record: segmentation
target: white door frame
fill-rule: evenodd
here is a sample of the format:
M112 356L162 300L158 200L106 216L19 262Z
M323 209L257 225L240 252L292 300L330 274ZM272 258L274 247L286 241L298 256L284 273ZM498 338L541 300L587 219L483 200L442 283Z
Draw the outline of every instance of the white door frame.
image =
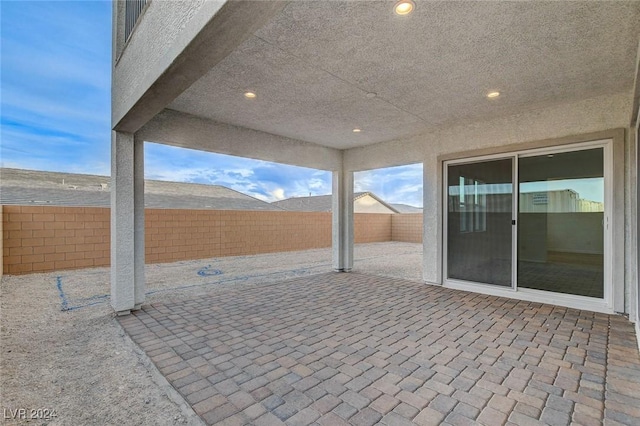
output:
M613 275L612 271L613 257L612 207L613 203L613 139L603 140L530 149L480 156L462 158L444 161L442 173L443 178L442 201L443 246L442 265L443 276L442 281L444 287L541 303L547 303L579 309L608 313L614 313L613 300ZM531 289L518 288L517 283L517 221L519 197L518 190L518 158L548 154L579 151L594 148L603 148L604 164L604 233L604 295L603 299ZM513 166L513 197L512 220L516 220L516 224L512 228L512 287L505 287L484 283L478 283L448 278L448 166L511 158Z

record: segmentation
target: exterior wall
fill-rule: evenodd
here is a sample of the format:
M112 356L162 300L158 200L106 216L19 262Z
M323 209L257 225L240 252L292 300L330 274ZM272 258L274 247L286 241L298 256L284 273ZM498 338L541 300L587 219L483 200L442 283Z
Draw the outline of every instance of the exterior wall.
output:
M394 212L374 198L369 195L367 195L354 200L354 213L380 213L393 214Z
M630 191L632 176L635 176L635 164L628 160L631 145L624 133L629 131L629 119L632 108L632 97L630 93L619 93L533 110L520 114L444 128L414 136L410 138L347 150L344 157L345 169L356 171L423 162L424 241L423 254L423 278L427 283L442 284L442 168L444 159L461 158L470 155L484 155L538 147L610 138L614 137L613 168L613 255L614 311L628 312L629 307L632 271L636 266L636 259L629 246L629 234L624 231L635 227L635 218L624 209L631 201Z
M143 94L160 75L220 8L224 2L182 2L150 1L140 18L133 33L125 46L124 35L124 2L114 3L114 60L115 60L113 78L117 83L113 91L113 104L114 120L121 118L126 112Z
M113 48L114 62L112 70L112 118L113 130L133 133L161 111L174 99L267 22L286 5L285 1L254 2L217 0L175 1L149 1L128 41L124 42L124 1L118 0L113 3Z
M632 108L630 93L620 93L613 95L600 96L575 102L562 104L515 115L442 128L432 132L426 132L409 138L349 149L344 152L345 170L358 171L411 164L427 161L424 171L426 180L429 169L438 167L437 157L446 154L481 149L506 147L513 148L511 145L530 143L536 141L559 138L619 128L628 128L630 112Z
M145 214L145 263L159 263L202 258L301 250L331 246L331 212L275 212L196 210L146 209ZM4 206L2 214L4 255L3 260L3 272L10 274L21 274L110 265L110 208L98 208L31 206ZM382 242L391 240L392 214L355 214L355 238L357 243Z
M419 213L414 214L397 214L392 216L392 235L391 240L395 241L415 243L422 243L423 239L422 229L423 227L423 214Z

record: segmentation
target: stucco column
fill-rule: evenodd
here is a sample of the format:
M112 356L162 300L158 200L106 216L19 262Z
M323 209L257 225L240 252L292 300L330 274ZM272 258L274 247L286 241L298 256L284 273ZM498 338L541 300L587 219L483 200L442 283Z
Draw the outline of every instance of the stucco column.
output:
M441 196L441 183L439 171L439 164L438 159L432 156L428 156L423 163L423 276L423 280L428 283L435 284L442 284L441 273L442 258L443 254L441 224L442 211Z
M144 173L142 161L143 155L142 141L136 143L132 133L112 132L111 170L111 305L118 314L128 314L130 310L138 308L144 299L144 186ZM143 224L141 229L138 224Z
M353 265L354 229L353 202L353 172L338 171L334 171L332 181L332 242L333 270L341 272L348 272L352 269Z
M135 304L134 309L139 309L145 300L145 212L144 187L144 141L134 137L134 254L134 300Z
M634 283L636 300L635 311L636 332L638 346L640 350L640 247L640 218L639 214L640 206L640 111L639 109L636 121L634 144L635 148L635 165L636 179L635 208L635 230L636 228L635 250L636 258Z

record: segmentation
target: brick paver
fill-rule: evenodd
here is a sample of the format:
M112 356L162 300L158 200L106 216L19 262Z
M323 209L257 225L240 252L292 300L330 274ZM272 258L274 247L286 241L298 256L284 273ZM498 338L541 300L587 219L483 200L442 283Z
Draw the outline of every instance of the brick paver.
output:
M457 291L402 280L355 273L345 274L332 273L302 278L274 285L226 289L197 299L153 304L129 316L118 318L122 326L207 424L357 424L507 424L640 424L640 361L633 328L626 318Z

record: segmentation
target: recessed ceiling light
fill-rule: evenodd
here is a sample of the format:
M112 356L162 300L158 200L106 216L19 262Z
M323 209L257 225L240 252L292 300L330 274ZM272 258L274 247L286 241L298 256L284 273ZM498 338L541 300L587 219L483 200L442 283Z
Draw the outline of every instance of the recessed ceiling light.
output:
M257 97L256 93L252 91L248 91L244 93L245 98L249 99L253 99Z
M492 99L496 98L500 96L500 92L496 91L493 91L486 94L487 98Z
M363 131L359 128L354 128L353 131L353 133L359 133Z
M415 3L411 0L399 0L394 6L394 11L397 15L401 15L402 16L410 14L415 8Z
M367 94L366 92L366 97L370 99L374 98L378 95L374 92L368 92Z

